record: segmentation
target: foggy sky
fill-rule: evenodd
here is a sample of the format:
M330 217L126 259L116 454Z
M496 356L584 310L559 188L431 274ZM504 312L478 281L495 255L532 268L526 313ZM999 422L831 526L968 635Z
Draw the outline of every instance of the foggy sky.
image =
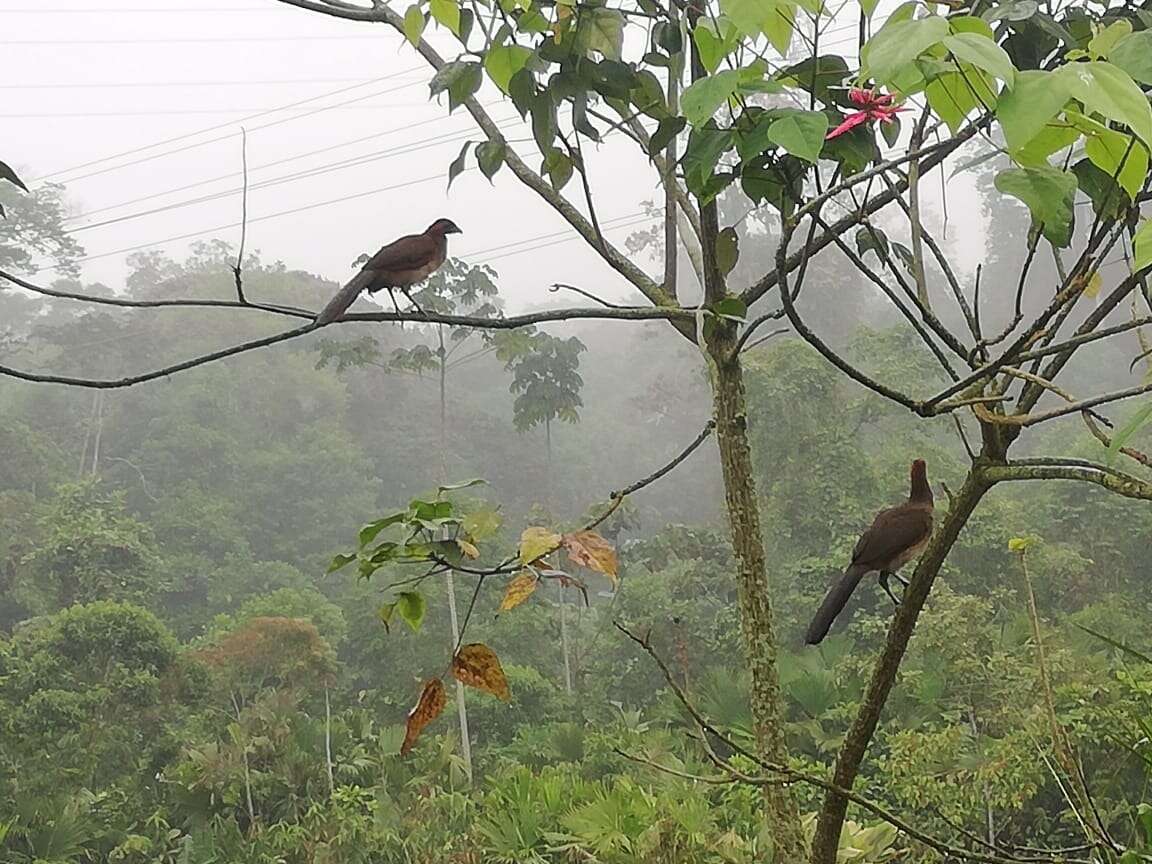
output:
M139 214L240 187L241 126L246 127L249 180L247 248L265 259L335 279L348 278L354 257L445 215L460 224L465 234L452 238L450 254L497 268L510 309L552 301L546 287L556 281L574 282L612 298L630 296L629 287L587 248L555 213L502 168L493 189L476 169L464 173L446 190L447 169L466 139L483 140L462 108L452 114L427 98L430 69L388 26L344 21L266 0L167 0L144 7L139 0L0 0L5 126L3 159L17 167L32 187L47 179L64 183L76 217L69 223L91 259L83 264L82 279L121 286L129 247L159 248L179 260L196 240L219 238L238 243L240 212L240 193L153 213ZM587 153L597 210L607 236L619 245L636 226L643 200L654 197L656 177L641 154L620 135ZM540 164L530 132L490 84L479 93L495 120L509 119L504 132L533 168ZM963 177L948 187L954 238L974 197ZM851 52L854 27L836 23L824 43L831 51ZM264 181L312 171L322 172L259 189ZM576 177L564 192L584 210ZM432 40L451 58L453 42L436 33ZM267 167L260 166L323 148L329 150ZM939 181L933 178L926 200L939 199ZM36 278L47 283L57 274L45 269ZM981 240L973 234L964 243L975 251ZM268 219L262 217L297 208L309 208ZM309 99L288 111L272 109Z

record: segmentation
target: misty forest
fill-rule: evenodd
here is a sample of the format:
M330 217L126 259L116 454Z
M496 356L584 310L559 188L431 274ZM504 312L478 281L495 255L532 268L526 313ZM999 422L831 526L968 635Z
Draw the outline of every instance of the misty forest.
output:
M335 217L312 215L310 245L363 255L347 270L315 275L287 252L267 255L248 238L249 163L232 205L241 229L119 254L116 280L92 279L69 182L43 178L35 142L12 123L0 153L0 840L0 862L531 864L956 863L1152 862L1152 288L1152 228L1141 207L1152 198L1152 5L1131 0L856 0L268 0L266 22L340 23L420 66L419 97L470 126L463 145L417 158L437 175L436 192L385 207L371 249L346 250ZM595 266L569 270L545 243L530 252L530 290L510 292L499 262L459 253L475 221L508 222L511 239L546 210ZM642 216L622 224L598 205L623 173L643 173ZM462 187L484 207L470 224L453 205ZM44 22L10 29L21 39L50 35ZM157 189L196 178L156 173Z

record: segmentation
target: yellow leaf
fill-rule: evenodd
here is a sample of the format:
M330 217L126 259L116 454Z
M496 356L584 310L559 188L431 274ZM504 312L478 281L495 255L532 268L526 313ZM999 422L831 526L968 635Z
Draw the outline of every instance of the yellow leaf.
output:
M452 674L464 684L489 693L505 701L511 698L506 678L496 654L483 643L472 643L461 647L452 660Z
M499 608L501 612L510 610L526 601L536 589L538 584L538 577L530 571L522 571L509 582Z
M1026 550L1031 545L1031 541L1029 539L1021 537L1010 538L1008 542L1008 550L1015 552L1021 552Z
M427 681L424 685L417 703L408 714L405 737L400 750L401 755L407 755L414 745L421 731L434 720L443 710L446 704L446 693L442 682L438 677Z
M1095 271L1090 277L1083 291L1084 296L1093 299L1097 297L1102 286L1102 278L1099 271Z
M522 534L519 548L520 552L519 557L521 564L527 565L548 554L560 546L562 539L560 535L542 527L528 527Z
M476 546L472 543L463 539L457 538L457 544L465 556L471 559L475 559L479 557L480 553Z
M576 564L604 574L612 581L614 587L618 585L618 565L616 553L611 544L596 532L590 531L578 531L563 536L563 545L568 551L570 559Z

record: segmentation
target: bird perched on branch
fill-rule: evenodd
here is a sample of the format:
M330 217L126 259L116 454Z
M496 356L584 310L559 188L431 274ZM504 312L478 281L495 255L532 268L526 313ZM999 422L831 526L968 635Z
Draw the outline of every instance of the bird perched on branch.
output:
M372 293L382 289L392 290L398 289L414 304L408 290L442 266L447 256L447 234L463 233L451 220L440 218L433 223L421 234L404 236L383 247L365 263L361 271L340 290L314 320L318 326L324 326L341 317L363 290Z
M860 537L853 551L851 564L828 593L807 630L805 641L809 644L817 644L825 638L833 622L843 609L864 575L870 572L878 572L880 584L895 603L899 603L888 586L889 578L894 577L906 587L908 583L897 574L898 569L922 553L930 538L933 526L933 496L928 483L925 460L917 459L911 464L909 497L903 504L883 510L876 516L870 528Z

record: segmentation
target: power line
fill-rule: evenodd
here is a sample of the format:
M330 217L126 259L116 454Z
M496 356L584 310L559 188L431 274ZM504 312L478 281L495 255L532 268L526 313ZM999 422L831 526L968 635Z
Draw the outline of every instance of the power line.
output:
M63 7L49 8L31 7L0 9L0 14L63 14L86 13L98 14L126 12L139 13L217 12L262 12L281 11L273 7L198 6L196 7L103 7L69 8Z
M77 89L94 88L98 89L188 87L292 85L325 84L357 82L368 83L371 79L362 78L279 79L261 80L182 81L154 82L109 82L103 83L83 82L21 84L0 83L0 89Z
M443 122L449 118L439 116L424 120L347 141L295 154L250 168L250 173L323 153L391 135L419 127ZM92 216L98 213L123 207L225 180L243 176L243 171L234 171L211 178L191 183L89 210L71 217L67 217L67 221L74 221ZM492 107L503 103L497 101L482 107Z
M0 119L73 119L99 117L105 118L120 117L216 115L239 113L243 114L253 112L253 108L234 109L215 108L211 109L185 109L95 112L51 112L29 113L8 113L0 114ZM388 103L373 105L349 105L334 106L327 110L378 110L384 108L404 108L417 107L425 103Z
M377 152L354 157L272 178L248 185L249 192L326 174L417 151L431 146L462 141L475 134L474 129L448 133ZM82 225L64 232L69 235L157 214L226 198L243 192L245 188L241 186L191 199L111 218L98 222ZM519 119L515 116L501 120L496 124L502 128Z
M382 35L344 35L259 36L223 37L186 37L151 39L90 39L68 40L0 40L0 45L13 46L37 46L118 45L180 44L191 43L244 43L259 42L263 43L282 42L311 41L380 40Z
M422 70L424 67L416 66L394 73L357 84L352 85L286 104L235 120L207 127L191 132L169 138L150 144L117 153L48 173L32 179L38 181L68 173L122 157L132 155L209 132L214 131L256 118L305 104L360 88L367 85L378 83ZM226 136L214 140L224 140L236 133L231 133ZM191 146L202 146L208 142L201 142ZM403 87L412 86L417 82L411 82ZM391 88L381 92L395 92ZM394 90L404 89L399 87ZM298 119L297 117L287 119ZM382 95L378 93L374 95Z

